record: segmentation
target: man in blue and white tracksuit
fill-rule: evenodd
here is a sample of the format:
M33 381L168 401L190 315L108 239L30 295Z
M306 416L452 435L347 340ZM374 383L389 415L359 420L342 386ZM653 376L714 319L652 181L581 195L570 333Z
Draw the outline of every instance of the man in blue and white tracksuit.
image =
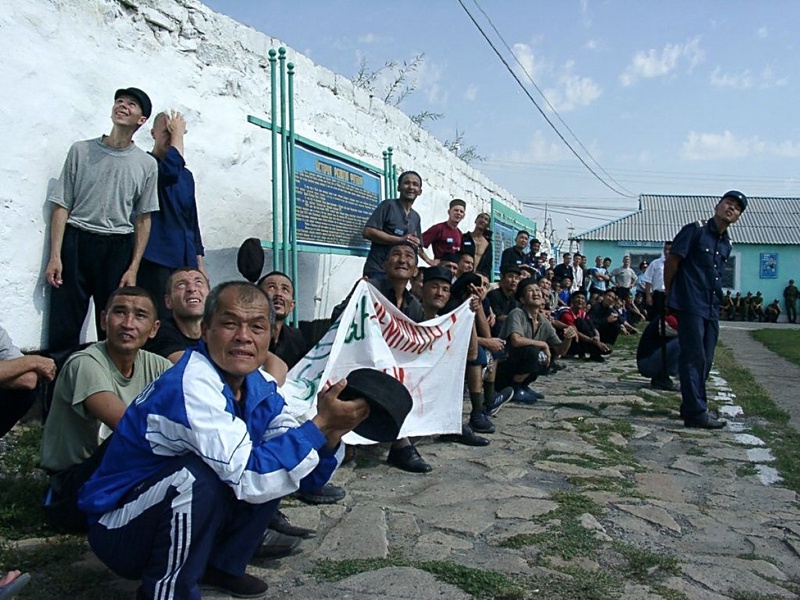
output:
M89 541L96 555L121 577L142 580L136 598L200 599L199 584L221 590L236 597L263 598L267 584L244 570L258 546L280 498L298 489L317 489L326 483L344 456L340 437L361 422L370 412L364 400L344 402L337 397L346 384L343 380L318 394L318 416L301 425L288 414L274 379L259 368L266 358L274 311L264 292L250 283L230 282L216 287L207 298L203 324L203 344L196 350L188 351L174 367L145 389L125 413L113 435L101 465L81 491L79 506L90 517Z

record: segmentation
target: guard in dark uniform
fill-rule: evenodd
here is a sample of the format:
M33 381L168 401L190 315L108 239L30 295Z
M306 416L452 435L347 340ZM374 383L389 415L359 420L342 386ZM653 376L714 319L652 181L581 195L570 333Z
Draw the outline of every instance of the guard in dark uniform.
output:
M705 384L712 364L719 332L719 316L722 297L722 276L732 248L727 228L737 221L748 205L746 196L738 191L728 191L716 205L713 218L705 222L698 221L684 226L674 239L665 267L664 277L668 308L677 314L679 342L681 347L679 366L682 401L680 411L686 427L716 429L724 427L725 423L708 415Z

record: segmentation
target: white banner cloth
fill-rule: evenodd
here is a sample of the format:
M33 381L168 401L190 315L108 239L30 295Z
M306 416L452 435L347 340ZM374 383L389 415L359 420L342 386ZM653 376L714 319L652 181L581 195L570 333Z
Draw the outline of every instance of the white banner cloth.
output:
M323 383L338 381L354 369L372 367L386 372L405 385L413 400L413 407L402 428L399 437L461 432L464 373L474 314L466 302L450 313L421 323L412 322L376 289L364 280L357 285L345 310L317 345L289 372L285 385L281 388L291 413L302 420L312 419L316 412L316 396ZM343 439L350 444L367 444L374 443L351 432Z

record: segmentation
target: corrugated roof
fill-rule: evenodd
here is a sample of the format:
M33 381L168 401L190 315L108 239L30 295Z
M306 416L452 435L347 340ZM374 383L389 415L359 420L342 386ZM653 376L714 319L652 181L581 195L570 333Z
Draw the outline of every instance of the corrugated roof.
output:
M595 228L577 234L573 239L580 240L613 241L644 241L659 242L673 238L683 225L694 220L711 218L719 196L690 196L640 195L639 200L640 209L636 212ZM738 244L758 244L791 245L800 244L800 197L748 197L748 208L730 231L731 238Z

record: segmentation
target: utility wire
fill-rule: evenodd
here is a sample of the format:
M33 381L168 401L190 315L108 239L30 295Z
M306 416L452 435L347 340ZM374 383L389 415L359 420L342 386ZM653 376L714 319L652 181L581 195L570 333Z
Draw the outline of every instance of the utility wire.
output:
M475 26L511 75L551 128L572 153L596 179L613 192L624 197L636 197L625 193L612 186L595 171L567 140L539 105L486 33L471 13L462 0L457 0Z
M613 182L629 195L636 196L606 171L600 164L563 119L544 93L535 82L531 75L508 44L489 16L480 5L477 0L473 0L474 4L483 15L501 42L530 82L540 95L551 110L577 143L596 166Z

